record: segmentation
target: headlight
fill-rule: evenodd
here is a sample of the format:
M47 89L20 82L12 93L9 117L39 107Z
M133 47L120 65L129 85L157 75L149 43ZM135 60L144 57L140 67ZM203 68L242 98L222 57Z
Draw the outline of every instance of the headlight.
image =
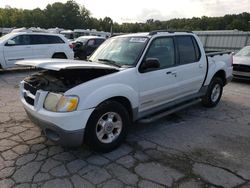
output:
M47 110L55 112L71 112L75 110L76 110L77 106L78 106L78 102L79 100L77 96L63 96L65 95L50 92L47 96L44 103L44 108Z

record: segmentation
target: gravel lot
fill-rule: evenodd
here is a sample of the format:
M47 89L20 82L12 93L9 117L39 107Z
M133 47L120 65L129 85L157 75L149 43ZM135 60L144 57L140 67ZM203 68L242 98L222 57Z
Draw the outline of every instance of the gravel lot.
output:
M64 148L49 141L41 135L39 128L32 124L26 115L19 100L18 91L19 81L34 70L13 70L9 71L0 71L0 188L16 187L29 188L44 187L48 188L99 187L111 188L128 187L159 188L164 187L197 188L202 187L240 187L245 188L250 187L250 89L250 83L240 82L233 82L225 87L222 101L216 108L210 109L197 105L150 124L136 124L131 128L126 142L119 148L111 153L103 154L91 152L86 146L79 148Z

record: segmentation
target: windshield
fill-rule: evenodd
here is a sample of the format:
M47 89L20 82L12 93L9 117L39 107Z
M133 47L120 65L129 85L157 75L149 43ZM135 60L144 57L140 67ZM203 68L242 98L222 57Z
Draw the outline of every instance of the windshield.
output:
M2 35L4 36L0 37L0 41L3 41L11 37L12 35L13 37L13 33L8 33L10 34Z
M105 41L94 53L90 58L89 60L92 61L96 62L113 64L121 67L121 66L125 65L134 66L138 59L148 40L148 38L146 37L119 37L117 38L111 38Z
M243 48L237 53L236 54L235 56L241 56L250 57L250 46L247 46Z

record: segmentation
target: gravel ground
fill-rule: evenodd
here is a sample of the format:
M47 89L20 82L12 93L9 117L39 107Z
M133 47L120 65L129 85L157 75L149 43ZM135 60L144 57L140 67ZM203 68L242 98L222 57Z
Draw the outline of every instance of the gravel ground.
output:
M198 104L150 124L135 124L130 128L128 137L125 143L115 151L105 154L91 152L86 146L79 148L64 148L49 141L41 135L41 131L27 117L19 100L18 91L19 81L35 70L26 69L20 70L0 71L0 188L16 187L21 188L33 188L40 187L44 188L103 187L107 188L132 187L154 188L169 187L191 188L208 187L238 187L245 188L250 187L250 89L250 83L242 82L233 82L225 87L221 103L215 108L207 109Z

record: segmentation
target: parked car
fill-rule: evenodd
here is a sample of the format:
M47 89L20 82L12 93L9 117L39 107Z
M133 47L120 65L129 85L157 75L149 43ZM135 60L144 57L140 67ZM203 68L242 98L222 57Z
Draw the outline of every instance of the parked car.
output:
M16 61L21 60L29 59L48 58L56 58L73 59L74 57L72 47L64 36L59 34L42 33L22 32L16 32L5 35L0 38L0 68L4 69L7 68L14 67Z
M233 74L234 78L239 79L243 79L250 80L250 46L246 46L239 51L239 52L234 55L233 60Z
M19 61L18 65L32 65L46 70L25 78L20 85L20 96L24 107L30 119L40 127L49 139L66 146L80 146L83 142L88 144L92 149L107 152L119 146L125 138L129 126L133 121L150 122L201 101L205 107L215 107L219 102L225 85L232 79L232 57L230 53L219 52L206 54L199 39L195 34L186 32L156 32L125 35L110 38L103 43L93 54L89 59L89 62L72 60L41 60Z
M94 36L82 36L78 38L77 38L73 44L74 56L76 58L78 58L82 60L86 60L87 58L87 56L89 56L103 43L106 39L102 37Z

